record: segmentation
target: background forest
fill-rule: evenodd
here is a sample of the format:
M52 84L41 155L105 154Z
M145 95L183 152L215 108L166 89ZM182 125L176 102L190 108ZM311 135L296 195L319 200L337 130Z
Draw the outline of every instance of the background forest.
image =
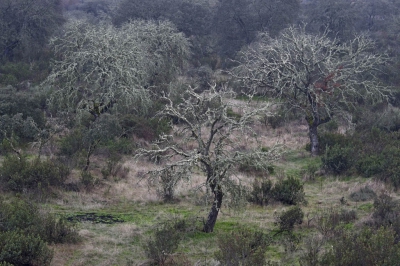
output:
M285 0L0 0L0 266L19 265L361 265L399 265L400 257L400 78L400 2L393 0Z

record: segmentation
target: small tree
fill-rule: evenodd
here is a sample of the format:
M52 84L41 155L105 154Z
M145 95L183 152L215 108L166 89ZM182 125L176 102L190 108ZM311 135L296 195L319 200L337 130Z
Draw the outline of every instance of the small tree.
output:
M243 82L246 87L253 89L259 93L268 95L282 102L288 110L295 110L303 114L308 124L312 155L316 156L318 152L318 136L317 132L318 126L331 120L332 116L341 116L349 119L349 113L353 107L361 102L374 101L381 101L387 97L387 88L379 83L378 73L379 67L387 61L383 55L372 54L373 42L362 36L356 37L347 43L341 43L334 39L329 39L326 32L320 36L307 35L304 30L291 27L281 33L279 37L272 39L264 34L260 35L258 40L241 53L240 64L232 74Z
M158 115L162 117L171 117L178 123L176 134L182 139L179 143L173 141L173 136L162 136L159 142L155 143L151 150L140 149L138 156L148 156L157 161L161 159L166 161L166 165L147 173L152 177L158 177L168 169L176 168L175 179L179 180L190 177L192 169L200 169L205 175L205 184L211 191L214 197L211 209L203 227L204 232L212 232L219 213L224 195L224 189L230 184L229 180L232 175L232 170L239 162L246 160L267 171L268 164L279 156L278 148L274 148L269 151L261 150L241 151L240 146L243 142L244 136L255 136L250 127L260 112L268 112L268 105L262 106L252 106L248 103L241 103L244 110L241 116L230 116L228 110L234 107L233 100L228 98L234 95L230 90L223 88L217 92L215 86L201 94L196 93L194 89L190 88L183 93L179 103L175 104L168 95L162 98L165 103L165 107Z

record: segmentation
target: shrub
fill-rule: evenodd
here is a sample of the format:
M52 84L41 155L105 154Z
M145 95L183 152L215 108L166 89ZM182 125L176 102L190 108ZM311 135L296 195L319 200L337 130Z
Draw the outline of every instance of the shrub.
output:
M374 199L376 197L376 193L368 186L367 185L363 187L362 187L358 190L354 192L351 193L349 197L352 201L358 202L362 201L366 201Z
M390 221L395 218L395 214L396 210L398 206L397 205L393 200L391 196L387 194L383 193L374 199L374 209L373 217L381 220L388 224L390 224L394 221Z
M84 188L89 190L92 189L97 182L98 180L89 172L91 171L81 171L80 180L81 184L85 187Z
M52 251L47 247L46 243L75 243L80 239L74 228L62 218L42 211L34 204L25 200L16 198L6 199L0 198L0 215L1 219L0 226L0 262L5 262L16 265L49 265L52 258Z
M304 251L300 256L299 261L301 266L317 266L322 265L321 256L322 250L323 252L323 247L325 243L325 239L322 236L318 235L312 235L304 240Z
M49 243L70 243L79 241L79 237L74 227L70 224L62 217L60 217L40 211L36 205L21 199L15 199L4 201L6 200L0 198L0 216L2 219L0 225L0 231L21 231L25 234L37 235L42 240Z
M289 209L288 210L283 212L276 217L274 218L276 219L275 224L279 226L279 231L282 232L289 232L289 233L293 231L295 224L302 224L304 216L303 212L299 206L294 206Z
M325 169L335 174L342 174L346 171L349 170L352 165L352 159L351 148L347 146L348 147L343 147L337 144L335 144L335 145L331 147L327 147L325 154L322 158L322 163Z
M276 183L273 189L272 194L274 199L283 203L293 205L301 203L306 203L303 185L300 180L294 177L290 176L289 176L285 179L281 180Z
M263 205L267 205L272 197L272 189L273 185L271 180L267 179L266 179L262 181L256 180L253 184L253 190L250 192L249 201L263 206Z
M13 265L44 265L42 266L50 265L53 255L52 251L46 246L45 242L43 242L39 236L27 234L19 230L13 230L15 231L0 232L0 262L5 262L9 263Z
M22 192L28 190L40 190L45 191L45 189L51 186L62 186L68 175L69 171L64 165L56 161L48 160L42 161L38 159L34 159L33 161L28 161L26 157L24 156L19 157L14 155L6 156L0 169L0 182L4 184L5 189L17 192Z
M337 232L341 230L339 227L341 225L352 222L357 219L356 211L352 210L333 208L328 208L321 211L316 215L316 226L319 232L324 236L329 238L334 236Z
M243 228L239 228L233 232L219 236L217 241L219 250L215 254L215 258L223 265L237 266L242 265L265 265L265 261L266 259L265 255L266 249L270 243L270 239L263 233L259 231L252 231L248 229Z
M153 237L146 242L144 246L145 251L148 258L152 260L156 265L166 265L167 260L178 247L180 242L183 237L183 232L186 228L186 224L184 220L180 220L173 222L166 222L157 225L154 231Z
M321 265L339 265L343 266L358 265L368 266L379 265L398 265L400 257L400 248L399 244L395 242L394 234L392 230L388 228L381 228L375 231L367 227L363 227L360 232L346 231L331 240L332 249L327 252L323 257Z

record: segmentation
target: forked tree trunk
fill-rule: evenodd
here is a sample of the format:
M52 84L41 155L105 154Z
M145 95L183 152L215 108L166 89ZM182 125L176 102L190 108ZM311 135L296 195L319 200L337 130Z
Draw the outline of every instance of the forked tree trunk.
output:
M319 150L318 132L317 130L318 126L314 123L313 123L309 125L309 133L311 149L311 155L314 156L318 156Z
M215 226L218 215L220 209L222 204L223 194L221 189L218 185L218 188L214 189L213 194L214 192L214 201L213 203L206 222L205 222L204 226L203 231L207 233L213 232L214 226Z

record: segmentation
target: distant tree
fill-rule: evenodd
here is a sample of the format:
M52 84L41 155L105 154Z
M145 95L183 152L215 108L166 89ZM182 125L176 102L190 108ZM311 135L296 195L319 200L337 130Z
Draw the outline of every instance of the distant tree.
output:
M277 148L272 148L268 151L255 148L244 152L242 147L244 136L255 136L251 129L252 123L256 120L259 113L268 112L269 106L259 106L242 103L243 113L239 116L233 116L229 111L236 106L230 98L233 94L227 89L221 89L217 91L214 86L199 95L194 89L190 88L180 94L181 98L178 103L174 103L169 95L162 98L166 106L157 114L161 117L169 117L177 121L176 131L179 136L179 142L173 140L173 136L163 135L159 142L153 144L151 149L143 149L138 152L139 157L145 156L159 162L166 162L156 169L146 173L152 178L158 178L166 173L175 180L169 180L175 184L180 180L190 178L191 172L199 168L204 174L204 184L213 194L212 206L204 225L203 231L208 233L213 231L221 207L224 195L235 183L232 178L235 167L244 160L268 172L267 166L280 155Z
M259 40L251 45L241 53L240 66L235 69L233 75L244 83L246 87L260 93L277 99L288 111L295 110L303 114L308 124L312 156L318 155L318 126L331 120L332 116L341 116L347 118L353 107L363 102L374 101L381 101L387 98L389 90L381 84L378 75L380 66L387 62L385 56L372 53L373 43L367 38L359 36L346 43L339 42L328 38L327 33L317 36L306 34L304 30L291 27L273 40L266 35L260 35Z
M49 38L54 32L63 22L61 10L60 0L2 0L0 3L0 48L1 58L8 60L27 58L31 59L36 56L38 52L42 50Z

